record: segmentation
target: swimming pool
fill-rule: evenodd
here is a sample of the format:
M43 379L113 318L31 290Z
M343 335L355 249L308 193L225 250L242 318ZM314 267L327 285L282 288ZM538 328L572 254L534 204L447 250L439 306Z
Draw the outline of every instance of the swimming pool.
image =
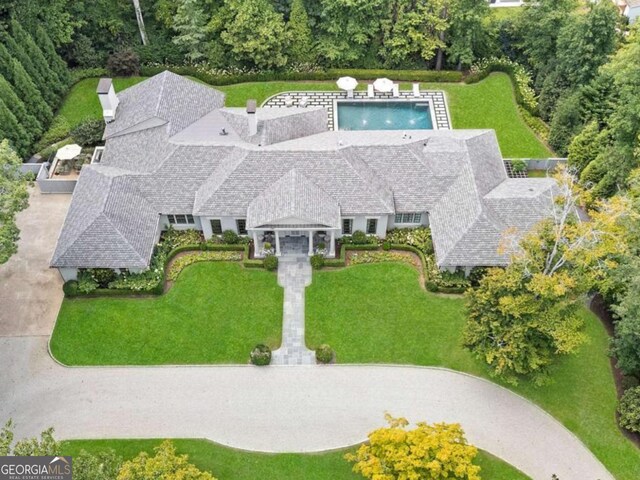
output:
M338 101L336 106L337 110L337 129L342 130L402 130L433 129L433 123L429 103L424 101Z

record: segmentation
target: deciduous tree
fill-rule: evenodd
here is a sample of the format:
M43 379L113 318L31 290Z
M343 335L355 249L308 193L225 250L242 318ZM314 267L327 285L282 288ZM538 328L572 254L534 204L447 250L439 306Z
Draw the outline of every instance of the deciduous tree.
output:
M156 454L152 458L145 452L140 453L137 457L124 463L121 468L117 478L119 480L155 480L159 479L168 480L216 480L210 473L201 471L196 467L188 462L188 455L176 455L176 449L170 441L166 440L160 446L155 448Z
M509 267L491 269L480 283L479 288L467 292L468 320L464 330L464 345L490 366L493 373L515 383L522 376L529 376L537 383L544 382L549 367L558 355L573 353L585 339L578 310L583 294L601 283L617 264L615 258L628 248L623 220L632 215L628 204L622 197L598 204L591 213L591 222L580 221L575 211L581 192L573 177L564 170L558 174L559 190L551 219L542 221L518 243L513 232L506 232L503 248L511 254Z
M7 139L0 141L0 264L7 262L12 255L17 252L17 242L19 238L19 230L15 221L17 213L28 206L28 194L25 180L20 171L21 160L11 148Z
M442 480L454 478L463 478L469 480L480 480L480 467L472 463L478 452L476 447L469 445L459 424L436 423L432 425L422 422L413 430L407 430L409 423L405 418L394 418L387 414L385 417L390 425L371 432L368 436L369 442L360 446L355 454L348 454L344 457L354 464L353 470L372 480L392 480L403 479Z

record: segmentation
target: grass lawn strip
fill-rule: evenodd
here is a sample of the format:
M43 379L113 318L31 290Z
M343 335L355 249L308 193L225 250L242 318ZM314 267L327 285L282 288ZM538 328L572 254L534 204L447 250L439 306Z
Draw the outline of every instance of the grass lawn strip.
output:
M276 274L259 269L244 269L239 263L217 262L200 262L186 268L165 295L152 298L80 298L64 300L50 343L53 355L61 362L68 365L151 365L172 364L247 363L251 349L258 343L265 343L274 349L279 346L281 335L283 291L277 284Z
M380 263L354 266L339 270L314 272L313 284L306 289L306 339L309 349L326 342L335 350L341 363L382 363L439 366L473 374L501 384L489 375L487 368L461 346L461 333L465 320L464 299L439 296L421 290L417 280L417 270L405 264ZM609 338L600 321L586 309L582 312L586 325L586 333L590 341L581 347L579 353L562 359L551 373L553 384L538 388L524 380L519 386L504 385L531 400L556 418L577 435L619 480L637 480L640 469L640 451L620 433L615 422L616 392L607 354Z
M351 465L343 457L348 450L344 450L310 454L268 454L242 451L223 446L206 440L194 439L175 439L174 443L179 454L188 454L190 462L196 465L199 469L209 471L220 480L244 480L267 479L290 480L355 480L364 478L351 471ZM153 449L163 440L157 439L131 440L76 440L64 442L63 451L65 455L76 455L83 449L94 453L110 447L126 460L134 458L141 450L153 454ZM482 467L481 475L484 480L525 480L529 478L510 465L481 450L475 462Z
M422 89L445 90L447 96L452 123L455 129L495 129L503 156L510 158L545 158L553 156L549 150L526 125L519 115L513 94L513 89L510 79L506 74L495 73L477 84L469 85L458 83L430 83L421 85ZM257 99L259 104L274 94L286 91L338 91L335 82L258 82L214 87L226 93L226 105L230 107L243 107L248 99ZM87 118L101 118L102 112L99 101L95 92L98 80L93 78L80 81L70 91L57 115L65 120L71 129ZM144 77L114 78L114 86L117 92L144 80ZM410 90L412 85L401 82L401 89ZM358 89L366 89L363 82Z

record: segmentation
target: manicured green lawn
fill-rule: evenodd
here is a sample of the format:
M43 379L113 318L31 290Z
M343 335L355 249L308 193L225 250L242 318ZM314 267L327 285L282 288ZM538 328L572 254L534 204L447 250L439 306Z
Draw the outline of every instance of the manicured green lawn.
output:
M229 448L206 440L190 439L175 439L174 443L179 453L189 455L189 460L202 470L208 470L219 480L251 480L264 479L293 480L355 480L364 478L351 472L351 465L343 457L347 450L313 454L267 454L241 451ZM153 454L153 448L159 444L161 440L136 440L77 440L64 442L63 449L65 455L76 455L83 449L89 452L96 452L110 447L126 460L135 457L141 450ZM528 477L504 462L484 452L480 452L476 463L481 466L483 480L526 480Z
M447 367L491 379L485 366L461 347L461 331L465 320L463 299L435 295L424 291L419 286L417 273L412 267L402 264L376 264L349 267L341 270L315 272L312 285L306 291L306 331L308 347L328 342L335 350L339 363L389 363ZM506 386L538 404L579 436L619 480L638 480L640 470L640 450L622 436L615 423L616 393L607 353L608 337L599 320L585 309L583 313L590 342L580 348L579 354L562 359L552 372L553 383L542 388L523 381L518 387Z
M483 81L473 85L445 83L423 84L423 88L444 90L447 95L453 127L457 129L467 129L486 128L495 129L503 155L507 157L518 157L545 158L553 155L523 122L518 113L513 95L512 86L507 74L495 73ZM249 98L257 99L260 104L269 97L280 92L301 90L312 91L336 91L337 87L334 82L260 82L215 87L226 93L226 106L244 106ZM85 79L75 85L66 98L58 114L65 119L72 128L88 117L101 118L101 108L95 90L99 79ZM142 77L114 78L114 85L117 92L145 79ZM402 89L411 89L410 84L402 84ZM360 89L367 88L362 83Z
M195 264L185 269L169 292L161 297L140 299L128 298L64 299L51 340L51 351L58 360L69 365L246 363L251 349L258 343L266 343L275 348L280 344L283 293L277 282L275 274L261 270L247 270L237 263L212 262Z

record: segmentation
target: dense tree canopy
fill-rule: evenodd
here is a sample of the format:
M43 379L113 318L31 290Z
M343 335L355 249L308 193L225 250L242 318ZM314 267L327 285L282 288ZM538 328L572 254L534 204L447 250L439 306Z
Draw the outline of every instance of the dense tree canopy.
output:
M17 243L19 239L19 230L16 224L16 214L28 206L28 194L25 180L20 171L21 160L8 143L7 139L0 141L0 264L7 262L12 255L17 252Z

